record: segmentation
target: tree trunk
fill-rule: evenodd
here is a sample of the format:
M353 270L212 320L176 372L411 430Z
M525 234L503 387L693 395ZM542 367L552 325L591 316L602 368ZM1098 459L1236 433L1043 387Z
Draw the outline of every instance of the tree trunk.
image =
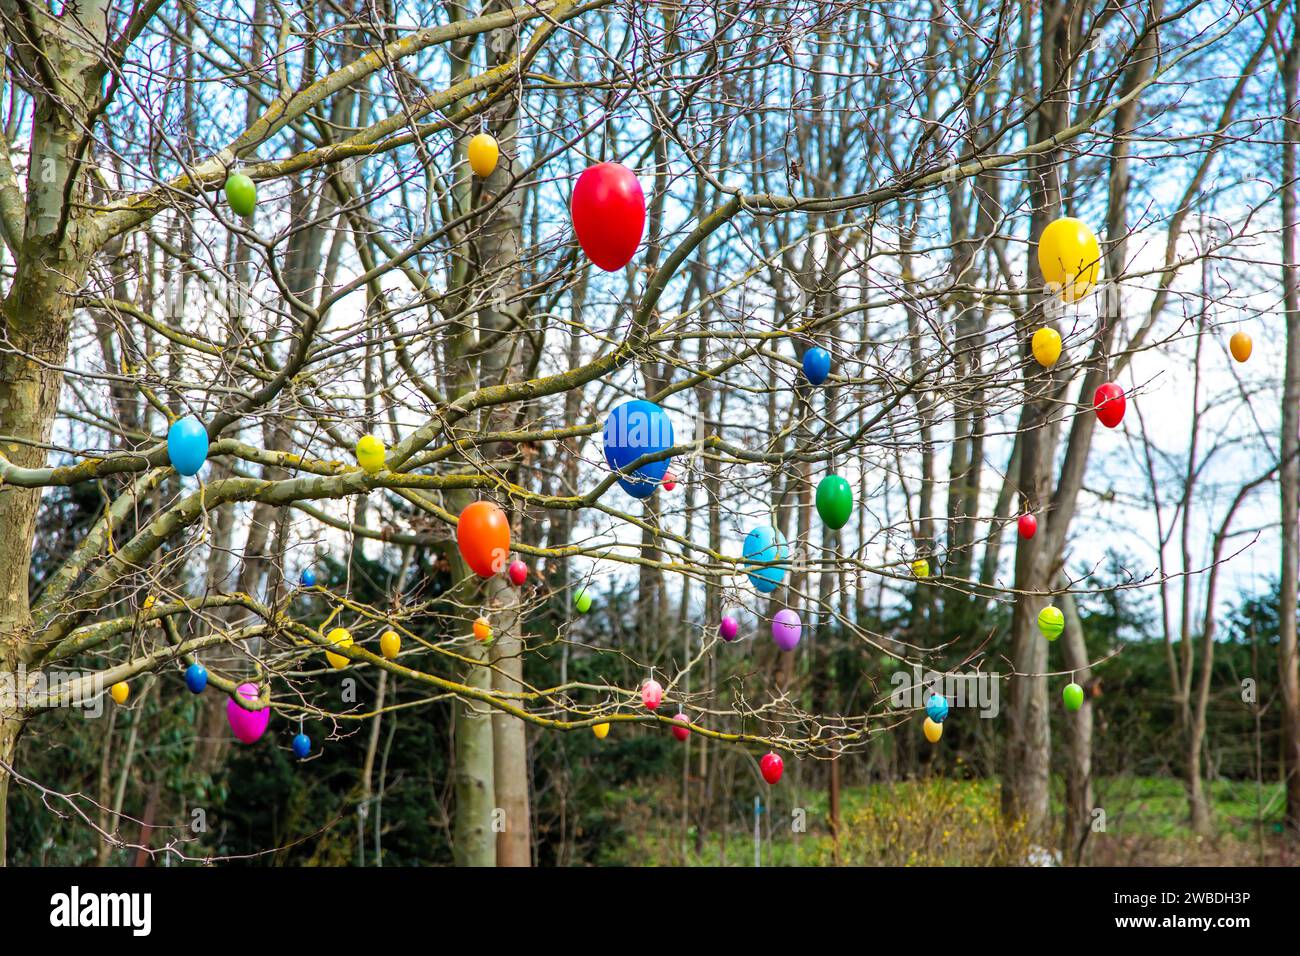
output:
M1300 544L1297 525L1300 488L1300 375L1300 270L1297 266L1297 145L1300 141L1300 102L1300 15L1296 16L1292 41L1283 66L1287 121L1283 123L1282 218L1284 303L1286 310L1286 353L1282 415L1280 487L1282 535L1282 552L1279 609L1279 675L1283 708L1282 731L1286 797L1286 823L1289 836L1300 840L1300 676L1297 672L1297 581Z

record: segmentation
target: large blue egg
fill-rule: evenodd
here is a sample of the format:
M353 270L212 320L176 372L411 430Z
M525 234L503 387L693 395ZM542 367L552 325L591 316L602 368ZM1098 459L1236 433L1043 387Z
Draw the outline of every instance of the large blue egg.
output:
M307 588L314 587L317 583L317 576L312 568L305 568L300 575L300 585Z
M170 462L177 472L185 476L194 476L208 459L209 443L207 432L202 423L192 414L174 422L169 429L167 439L167 446Z
M779 530L771 526L754 528L747 536L743 545L742 553L745 560L753 564L767 564L771 566L756 568L747 572L752 585L761 593L771 593L781 584L787 569L784 563L789 558L789 548L786 540Z
M303 733L299 733L293 738L292 745L293 752L298 759L305 759L311 753L311 742L309 737Z
M189 665L185 672L185 682L188 688L192 693L197 694L201 693L206 687L208 680L208 671L200 664L196 662Z
M942 723L948 714L949 710L949 706L944 696L936 693L931 695L927 704L927 716L936 723Z
M643 400L632 400L617 406L608 417L604 431L604 445L606 461L612 470L620 473L619 484L632 496L641 499L648 498L656 490L668 469L670 462L667 458L642 465L631 471L627 470L629 465L645 455L661 452L674 444L674 433L671 420L659 405Z
M831 366L831 353L825 349L820 347L811 347L803 354L802 365L805 376L812 385L820 385L828 378Z

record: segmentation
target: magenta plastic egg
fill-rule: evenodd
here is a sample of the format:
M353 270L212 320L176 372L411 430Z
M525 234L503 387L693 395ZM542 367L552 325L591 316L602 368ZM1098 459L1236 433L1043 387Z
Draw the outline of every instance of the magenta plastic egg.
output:
M738 623L734 617L726 616L722 618L719 627L719 635L726 641L731 642L738 636Z
M232 699L227 702L227 718L233 732L237 739L246 744L252 744L260 738L267 728L271 712L269 707L254 711L247 710ZM241 683L236 692L246 701L257 701L260 691L255 683Z
M785 608L777 612L773 619L772 626L773 639L782 651L792 651L800 641L802 628L799 617L793 609Z

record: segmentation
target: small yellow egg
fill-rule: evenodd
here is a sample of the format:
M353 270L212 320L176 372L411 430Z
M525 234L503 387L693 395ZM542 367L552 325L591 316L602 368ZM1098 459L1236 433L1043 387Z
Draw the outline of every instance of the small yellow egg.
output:
M610 728L610 724L607 722L602 722L592 726L592 730L595 736L599 739L605 739L609 732Z
M467 151L469 163L474 173L480 177L487 177L495 170L499 157L499 147L494 137L484 132L472 137L468 144Z
M1238 331L1230 337L1230 350L1233 357L1238 363L1244 363L1250 358L1253 348L1253 343L1251 337L1243 331Z
M911 568L914 575L918 578L927 578L930 573L930 568L928 560L921 558L912 562Z
M339 627L331 630L325 637L330 644L340 647L350 647L353 643L352 636L346 628ZM349 658L326 650L326 657L331 666L336 669L342 669L348 666Z
M143 602L143 610L150 610L156 603L156 597L153 595L148 595Z
M123 680L112 685L110 689L110 693L114 701L120 705L124 705L128 700L130 693L129 684Z
M387 630L381 637L380 642L381 652L384 657L390 659L394 658L398 655L401 645L401 640L399 635L395 631Z
M1054 329L1049 327L1042 327L1035 332L1031 340L1031 350L1034 357L1039 364L1046 368L1051 368L1056 364L1060 357L1062 349L1062 342L1060 334Z
M371 434L366 434L356 444L356 456L359 464L369 474L377 473L385 468L386 449L382 440Z
M923 728L926 739L931 743L937 743L940 739L942 735L942 724L934 721L928 717L924 721Z

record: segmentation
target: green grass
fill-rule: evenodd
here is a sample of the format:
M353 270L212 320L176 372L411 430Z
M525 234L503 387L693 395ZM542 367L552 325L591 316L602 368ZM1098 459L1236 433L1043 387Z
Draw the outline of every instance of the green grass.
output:
M841 862L851 864L924 865L971 865L1015 863L1023 859L1028 845L1022 832L1001 822L998 781L935 779L844 788L841 795ZM1122 777L1099 779L1094 786L1096 804L1105 811L1105 828L1090 835L1091 862L1113 864L1203 863L1248 864L1264 860L1279 835L1284 793L1279 782L1258 788L1251 782L1216 781L1208 785L1214 808L1214 837L1198 838L1188 827L1186 798L1181 780L1158 777ZM623 794L608 803L607 810L634 807L635 823L624 828L625 843L605 856L608 864L754 865L753 817L736 815L724 833L714 829L700 841L693 826L683 838L679 808L671 798L640 792ZM819 790L781 793L762 826L761 854L763 866L826 865L832 862L832 843L827 825L827 793ZM807 832L791 833L792 810L803 807ZM1053 815L1060 820L1063 782L1053 779Z

